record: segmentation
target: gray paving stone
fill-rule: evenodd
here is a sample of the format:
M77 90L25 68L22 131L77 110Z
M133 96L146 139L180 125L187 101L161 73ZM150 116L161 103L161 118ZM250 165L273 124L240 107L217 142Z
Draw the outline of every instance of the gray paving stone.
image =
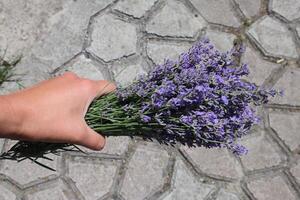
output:
M206 35L215 46L218 49L223 52L230 51L233 46L233 42L236 37L232 34L218 31L212 30L207 30Z
M77 53L81 51L83 45L83 41L86 33L87 25L89 21L91 15L102 9L112 2L112 0L96 1L97 0L88 1L81 0L77 1L73 1L72 3L67 4L63 11L56 15L51 18L49 22L53 28L52 28L48 36L40 41L40 42L34 50L34 55L40 59L49 62L49 65L56 67L58 67Z
M24 2L20 0L15 1L5 0L0 1L0 31L0 55L2 55L7 48L6 54L6 58L9 59L22 55L27 54L27 51L30 50L34 43L47 33L50 27L47 22L47 19L60 12L68 1L61 1L57 0L48 2L31 0Z
M125 86L131 84L132 82L133 81L141 75L145 74L146 72L146 71L143 67L144 64L141 62L137 62L139 63L134 63L121 65L117 64L112 67L112 70L114 78L118 85L123 86Z
M291 151L294 151L300 148L300 133L299 135L300 126L299 121L300 123L300 113L282 113L274 111L271 111L269 115L270 122L270 126L275 130L278 135L285 143L289 147Z
M138 146L133 156L130 161L122 186L121 192L120 192L122 196L129 200L138 200L143 199L151 194L155 191L159 189L163 185L165 172L168 162L168 155L166 151L160 150L156 147L151 144L142 145Z
M277 82L274 87L277 89L282 89L284 93L285 94L281 97L282 96L278 96L273 99L272 98L272 103L283 104L287 104L291 105L298 106L300 105L300 92L299 88L300 80L299 78L300 74L300 69L296 68L291 68L287 70L283 75Z
M58 167L57 169L58 156L52 155L48 155L46 156L54 161L52 161L44 159L39 159L38 161L47 166L52 168L56 170L55 172L40 166L27 159L21 162L16 163L15 161L9 160L4 160L2 161L2 165L0 169L0 173L4 174L11 178L21 185L23 185L31 183L37 181L45 181L47 180L49 176L53 176L58 175L59 171ZM6 150L10 149L17 141L18 140L8 140L8 144L5 149ZM25 170L20 170L22 169L27 169Z
M197 177L190 172L183 162L183 161L178 159L176 162L174 173L172 180L172 186L170 190L167 195L166 195L161 199L166 200L193 200L204 199L214 187L214 186L209 185L201 183Z
M116 173L117 168L117 164L103 160L83 159L78 157L74 158L68 162L68 171L67 175L73 180L76 186L85 198L87 200L91 200L98 199L104 195L109 192L112 186L114 177Z
M0 153L3 147L4 143L5 140L0 138Z
M234 11L232 6L230 0L224 0L220 1L216 0L212 0L208 1L204 0L191 0L192 3L195 7L203 16L206 19L210 22L218 24L222 24L226 26L230 26L237 27L241 24L240 23L238 19L235 15L235 11Z
M287 57L296 58L298 57L298 55L295 44L293 40L293 37L291 33L283 24L276 20L268 16L267 16L258 21L251 25L248 31L247 32L250 37L255 39L261 46L266 53L271 55L278 56L283 56Z
M136 53L136 48L137 38L136 27L132 24L122 21L114 16L110 14L105 14L96 17L93 25L94 29L91 36L92 40L91 46L89 48L90 51L94 53L101 58L106 61L108 61Z
M235 0L238 4L244 15L249 18L254 16L258 14L259 12L259 11L261 4L261 0L250 0L252 1L244 0Z
M272 72L280 67L280 65L278 64L272 63L263 59L259 54L258 52L248 45L245 52L242 57L242 61L243 63L248 64L250 73L246 78L248 80L257 84L258 85L262 85L266 79L270 76Z
M299 39L300 37L300 25L298 25L296 29L298 34Z
M84 147L80 147L84 152L89 153L102 153L116 155L121 155L125 153L131 140L129 137L117 136L119 137L107 137L105 147L100 151L94 151Z
M290 171L295 178L298 183L300 184L300 161L298 161L298 163L291 168Z
M43 4L31 1L27 3L16 3L16 5L7 5L11 10L16 8L13 6L21 5L25 7L18 8L21 12L20 16L16 19L20 21L19 23L9 22L8 27L8 31L5 36L13 36L12 40L16 41L16 47L13 45L13 49L17 49L18 45L24 54L21 61L17 66L16 73L21 74L22 82L25 86L29 86L39 81L49 78L48 73L68 60L81 51L86 30L90 16L113 1L112 0L98 1L93 0L87 2L83 0L73 1L63 1L66 3ZM16 29L21 32L20 28L15 27L14 23L19 27L23 27L22 23L26 29L26 34L32 36L30 30L35 30L39 32L37 34L33 34L34 40L22 44L22 40L21 36L11 34L11 29ZM55 10L49 13L49 14L40 7L46 8L50 7ZM34 28L40 26L45 27L43 31ZM34 19L28 18L28 15L33 15ZM31 25L26 26L27 20L30 24L33 21ZM34 12L41 13L38 15L31 13ZM13 53L16 55L20 54L15 51L14 52ZM12 11L7 14L11 15ZM42 17L39 15L46 15ZM9 42L10 45L14 43Z
M244 140L240 143L242 144L249 150L247 155L244 155L240 157L244 167L247 170L256 170L275 166L279 165L281 162L281 157L278 153L279 149L278 148L276 149L274 144L270 143L261 133L261 135Z
M289 200L296 200L297 198L294 193L289 187L281 176L275 176L277 177L268 178L264 178L253 181L248 184L248 187L253 194L257 200L284 200L282 199Z
M108 137L106 141L106 145L102 151L100 152L103 153L118 155L121 155L125 153L128 148L128 146L131 140L129 137Z
M144 14L147 11L159 0L122 0L121 2L120 0L114 8L115 9L122 12L133 16L137 18L141 18Z
M300 18L300 1L296 0L287 0L283 1L279 0L272 0L271 3L271 9L284 17L289 20L292 20Z
M236 179L242 176L242 171L238 163L234 158L230 156L226 149L214 149L198 148L194 148L182 147L182 150L184 150L190 158L193 164L203 172L206 174L216 177L220 177L231 178Z
M81 55L67 65L61 73L67 71L71 71L75 73L79 76L81 77L90 79L95 80L101 80L106 79L104 73L98 68L100 67L96 65L96 63L82 55Z
M22 57L21 61L18 63L14 71L15 75L15 79L18 79L20 84L23 86L21 87L27 87L32 86L32 85L44 80L50 78L49 72L50 73L51 72L53 68L49 65L49 63L42 61L35 57L33 54L30 53L24 57ZM20 88L18 84L14 83L10 83L8 87L9 91L13 91L18 89L19 88Z
M2 185L0 185L0 200L12 200L16 199L16 195L10 190L6 187Z
M149 41L147 44L147 53L150 58L157 64L162 64L164 61L164 59L177 60L180 54L185 52L193 45L183 43L181 44L168 42L163 42Z
M20 86L15 82L4 82L0 87L0 95L3 95L8 94L12 92L16 91L20 89Z
M34 181L41 180L47 180L47 177L51 175L57 175L57 172L54 172L40 166L27 159L23 161L18 163L14 162L16 161L5 160L4 159L3 164L0 170L0 173L2 173L8 176L16 181L20 184L22 185L30 183ZM47 156L55 161L42 160L44 161L38 160L42 163L54 169L56 169L57 156L53 156L49 155L50 156ZM22 169L27 169L25 170L20 170Z
M228 192L223 189L221 189L216 200L240 200L240 198L236 195L232 193Z
M57 181L59 182L55 182L55 184L49 185L47 187L43 188L38 188L41 190L31 192L27 195L26 196L28 199L33 200L69 200L73 198L72 194L68 188L62 181Z
M178 1L168 0L166 5L162 9L159 13L156 14L148 23L146 28L147 32L154 33L163 36L173 36L192 37L200 30L205 27L206 23L202 17L193 15L184 4L183 4Z

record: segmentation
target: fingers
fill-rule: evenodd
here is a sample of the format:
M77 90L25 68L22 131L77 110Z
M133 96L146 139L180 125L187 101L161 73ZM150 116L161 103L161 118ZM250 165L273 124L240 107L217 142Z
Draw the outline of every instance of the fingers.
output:
M87 132L85 133L85 137L80 141L80 145L84 146L90 149L99 151L100 150L104 148L106 141L104 137L98 133L94 131L89 127L87 125Z

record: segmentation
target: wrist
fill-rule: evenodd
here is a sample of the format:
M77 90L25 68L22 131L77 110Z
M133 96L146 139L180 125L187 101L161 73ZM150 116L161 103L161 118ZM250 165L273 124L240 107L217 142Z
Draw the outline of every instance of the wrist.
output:
M18 106L16 102L13 101L13 97L10 95L2 95L4 96L0 96L0 137L10 138L12 139L17 138L21 131L23 124L24 118L22 113L22 109Z

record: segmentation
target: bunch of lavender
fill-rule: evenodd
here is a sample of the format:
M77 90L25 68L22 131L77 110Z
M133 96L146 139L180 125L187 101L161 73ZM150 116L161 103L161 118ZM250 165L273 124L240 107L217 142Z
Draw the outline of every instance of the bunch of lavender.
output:
M163 143L172 145L178 142L190 146L203 146L208 148L217 147L225 147L239 155L244 154L248 151L242 146L236 143L236 139L246 135L253 124L259 123L259 119L250 105L257 106L268 102L268 97L277 94L276 90L263 90L253 83L242 80L243 76L248 75L249 71L246 64L238 65L236 58L244 51L241 46L235 47L229 52L221 53L210 43L208 39L204 39L193 46L188 52L181 54L177 61L166 60L163 64L157 66L147 75L142 76L129 86L124 88L119 88L116 93L111 94L97 100L91 105L86 116L86 120L93 129L109 136L127 135L154 138Z
M209 148L218 147L224 147L239 155L244 154L248 151L235 140L247 134L252 125L258 123L259 119L251 106L257 106L268 102L268 97L276 95L278 91L263 89L254 84L241 79L250 73L246 64L239 65L236 61L243 51L242 46L236 46L230 51L221 54L206 38L197 43L185 53L181 54L176 61L166 60L162 65L158 65L148 74L140 77L127 87L123 88L118 88L116 92L109 94L94 101L89 108L85 118L90 127L96 131L106 136L137 136L156 139L161 143L173 145L179 143L192 147L201 146ZM47 144L22 142L18 144L19 152L30 152L23 149L33 149L38 152ZM56 147L51 144L51 148Z

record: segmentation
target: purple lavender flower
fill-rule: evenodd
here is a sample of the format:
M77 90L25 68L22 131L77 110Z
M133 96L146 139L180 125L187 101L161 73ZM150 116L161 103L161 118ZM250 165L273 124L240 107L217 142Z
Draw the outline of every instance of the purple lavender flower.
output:
M258 123L258 118L250 105L252 103L259 105L267 103L269 96L273 96L280 93L274 90L263 89L252 83L243 80L243 76L249 75L249 70L246 64L237 65L236 57L241 55L244 50L243 46L237 46L227 52L223 53L218 50L210 43L208 39L204 39L190 48L188 52L182 53L177 61L166 60L162 65L157 65L149 74L139 78L135 83L128 87L117 91L117 95L121 103L127 104L134 101L137 112L142 113L138 118L142 123L147 123L152 119L157 122L158 127L153 127L152 135L163 143L172 144L178 142L190 146L204 146L208 148L215 147L226 147L236 154L245 154L247 150L235 142L237 138L247 134L252 125Z
M226 106L228 104L228 100L226 96L221 96L221 99Z
M141 115L141 118L143 122L147 123L151 121L151 117L150 117L146 115Z

